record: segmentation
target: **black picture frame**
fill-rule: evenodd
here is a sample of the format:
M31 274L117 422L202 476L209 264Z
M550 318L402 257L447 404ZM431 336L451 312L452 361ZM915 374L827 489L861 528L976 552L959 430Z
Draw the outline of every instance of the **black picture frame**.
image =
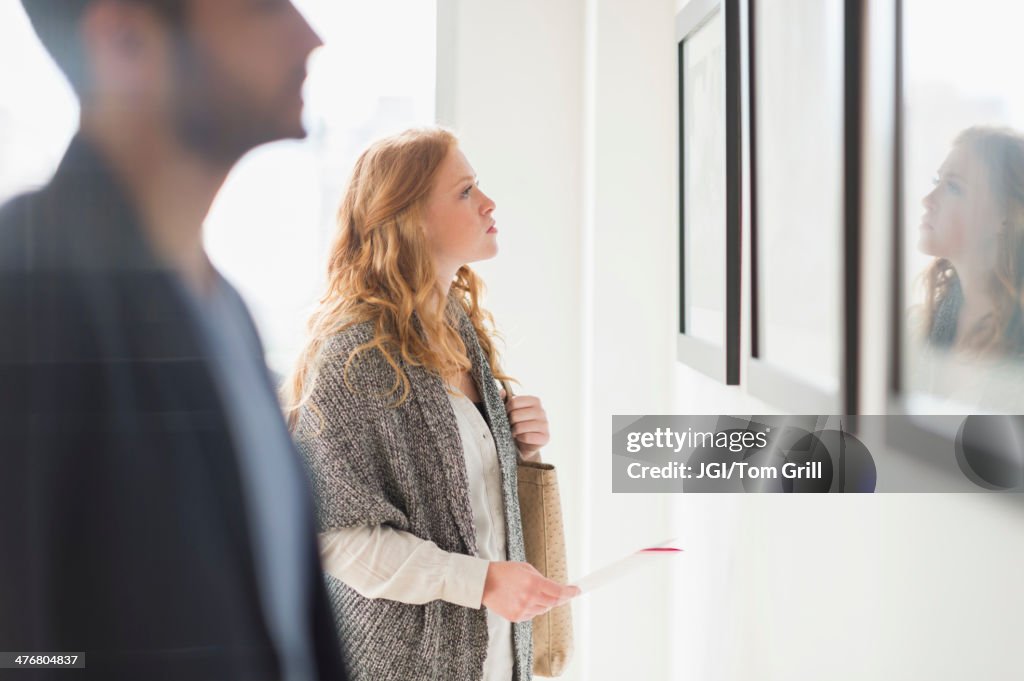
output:
M742 184L742 132L740 0L691 0L676 16L676 28L679 104L679 147L678 170L679 206L679 315L677 345L677 356L679 361L727 385L740 384ZM725 252L708 256L725 258L725 315L724 344L717 344L691 334L686 327L687 311L687 240L685 174L688 149L685 134L685 114L688 94L685 87L684 47L686 42L718 12L723 12L724 34L724 76L725 202Z
M887 405L888 415L885 442L894 450L913 459L939 473L948 474L951 466L959 461L957 451L958 432L946 419L911 413L908 404L909 391L904 379L905 326L904 317L908 302L902 284L906 271L904 235L906 228L904 205L908 194L906 184L906 116L904 0L891 0L888 13L876 31L892 41L888 47L893 61L887 80L877 86L889 88L891 135L891 172L889 192L890 200L891 237L889 242L891 297L889 305ZM951 475L970 475L968 470L961 467ZM1017 503L1024 503L1024 496L1012 495Z
M943 463L935 458L937 453L953 451L956 436L955 432L944 432L935 427L936 421L908 412L906 387L903 377L904 328L903 317L907 303L902 284L905 273L905 251L903 238L906 225L903 208L907 193L905 173L906 164L905 147L904 11L903 0L891 0L891 32L893 61L890 82L892 141L891 210L890 273L892 285L890 308L887 412L890 416L885 434L887 444L927 465L938 466Z
M759 224L758 149L759 123L758 118L760 91L756 66L759 31L756 0L747 0L747 79L749 159L748 176L749 188L750 270L749 287L750 303L750 355L748 365L748 389L751 394L796 413L857 415L860 409L859 376L861 361L861 299L860 280L862 261L861 233L863 152L862 139L863 76L865 59L865 5L859 0L843 0L842 110L841 245L840 279L841 301L838 391L834 394L812 385L791 370L766 361L763 352L763 317L760 283L762 271Z

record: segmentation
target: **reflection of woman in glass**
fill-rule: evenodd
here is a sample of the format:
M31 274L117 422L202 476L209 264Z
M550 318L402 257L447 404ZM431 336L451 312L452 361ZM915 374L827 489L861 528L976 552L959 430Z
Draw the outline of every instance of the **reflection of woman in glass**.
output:
M925 196L919 246L922 252L936 257L923 275L926 291L923 332L932 347L983 355L1024 355L1024 137L1009 128L972 127L958 135L935 180L935 188Z

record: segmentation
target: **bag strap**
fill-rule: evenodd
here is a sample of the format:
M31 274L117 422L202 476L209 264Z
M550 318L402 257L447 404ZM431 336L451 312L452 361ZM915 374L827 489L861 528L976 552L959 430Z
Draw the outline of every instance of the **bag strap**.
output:
M506 403L514 394L510 382L507 380L504 379L500 380L500 384L506 393L505 399Z

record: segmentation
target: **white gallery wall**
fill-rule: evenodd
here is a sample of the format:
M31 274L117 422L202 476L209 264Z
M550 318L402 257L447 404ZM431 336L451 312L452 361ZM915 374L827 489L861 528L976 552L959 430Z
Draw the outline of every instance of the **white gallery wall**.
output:
M560 467L569 538L571 574L578 575L647 543L675 535L686 552L672 568L585 597L576 607L577 656L566 679L645 679L758 680L1018 678L1024 592L1014 575L1024 556L1020 509L995 496L964 494L793 497L688 495L611 495L611 415L617 413L778 413L781 408L705 377L675 361L678 238L675 14L684 3L679 0L442 0L450 44L439 56L439 112L458 131L487 191L497 200L502 253L480 268L490 287L489 304L507 336L507 367L547 404L554 437L545 456ZM884 355L873 344L864 370L874 375L884 370ZM441 70L447 58L455 65L447 81ZM884 296L883 286L872 286L867 295ZM745 331L741 351L747 356L750 337Z
M583 2L440 0L438 4L438 122L454 128L485 192L495 200L500 254L493 260L473 266L487 281L486 306L492 311L505 340L503 357L506 370L521 383L520 392L541 396L551 422L552 442L542 455L557 466L563 479L563 497L571 574L580 575L587 521L584 481L590 462L581 440L583 412L583 325L581 244L584 232L582 189L583 20ZM568 678L583 679L578 658Z
M438 0L437 109L442 122L456 129L486 191L496 200L501 254L478 268L490 287L487 302L507 340L505 364L526 392L543 397L554 435L543 456L560 467L572 577L577 577L641 546L676 535L685 552L673 566L587 596L576 603L577 656L565 678L570 681L652 680L753 681L1020 679L1024 600L1019 574L1024 558L1021 508L996 495L936 494L859 496L611 495L611 416L616 413L761 414L781 412L787 395L769 404L749 394L745 385L729 388L677 362L675 354L678 300L677 85L674 19L685 0ZM863 307L863 403L867 412L884 412L888 283L876 267L888 257L887 139L870 135L866 149L868 190L880 199L867 208ZM73 127L75 113L46 82L33 85L11 69L0 74L6 92L35 91L37 109L8 107L5 131L18 124L21 137L0 134L9 158L44 133L55 151L38 169L19 162L0 169L0 193L45 178ZM872 99L865 108L873 131L883 130L892 102ZM891 56L872 51L872 79ZM871 13L885 13L892 0L869 0ZM744 224L744 272L749 270L749 225ZM332 13L329 2L304 1L302 6ZM749 328L745 322L740 354L749 355ZM265 262L250 249L239 254L258 264ZM743 320L749 320L749 296L743 295ZM361 66L339 56L339 69ZM0 9L10 12L15 0L0 0Z
M593 0L587 2L587 97L583 127L586 132L585 209L589 217L585 255L585 295L588 303L584 336L589 350L584 379L589 403L584 422L594 460L589 481L591 533L589 560L595 567L670 536L667 499L653 495L611 495L611 415L668 412L675 322L673 272L676 249L667 226L675 222L674 174L675 150L664 131L675 127L674 51L672 9L667 4ZM588 679L667 678L674 643L668 625L671 608L669 570L653 571L589 597L590 637L584 640Z

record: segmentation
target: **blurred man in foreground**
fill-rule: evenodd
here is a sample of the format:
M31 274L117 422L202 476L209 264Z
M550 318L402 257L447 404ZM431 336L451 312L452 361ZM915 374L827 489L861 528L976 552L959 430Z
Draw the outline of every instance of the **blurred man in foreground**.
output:
M37 33L68 77L81 101L81 127L51 183L40 192L16 198L0 214L0 651L34 653L82 652L90 677L145 679L342 679L334 626L326 606L306 480L282 420L252 321L236 292L213 268L202 247L202 221L231 167L248 149L276 139L303 137L301 92L308 54L321 43L289 0L22 0Z

